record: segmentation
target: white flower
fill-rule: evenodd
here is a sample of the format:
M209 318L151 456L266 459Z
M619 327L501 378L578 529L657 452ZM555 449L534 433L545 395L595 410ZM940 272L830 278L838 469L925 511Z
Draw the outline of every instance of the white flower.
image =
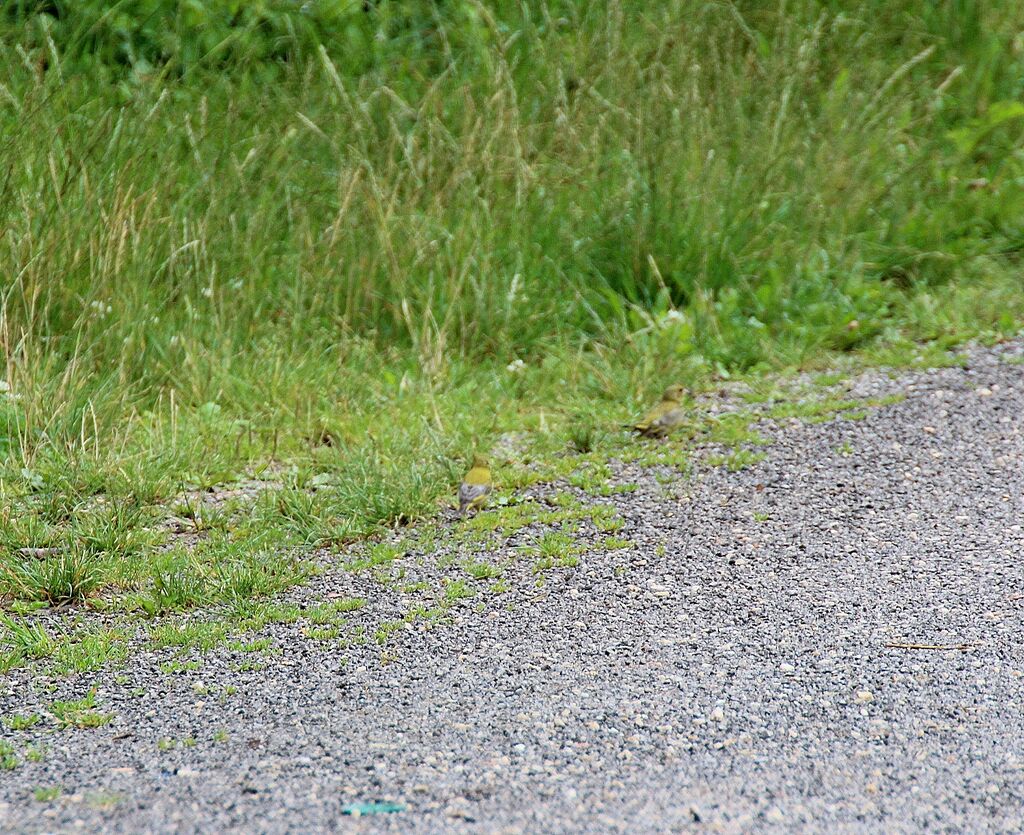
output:
M662 315L658 321L658 326L661 328L667 328L677 323L685 322L686 318L684 314L673 308Z
M5 393L10 391L10 385L5 379L0 379L0 392Z
M201 289L201 295L207 298L211 298L213 294L213 290L212 286L206 286Z
M520 373L525 368L525 364L523 360L516 358L507 365L507 371L513 374Z

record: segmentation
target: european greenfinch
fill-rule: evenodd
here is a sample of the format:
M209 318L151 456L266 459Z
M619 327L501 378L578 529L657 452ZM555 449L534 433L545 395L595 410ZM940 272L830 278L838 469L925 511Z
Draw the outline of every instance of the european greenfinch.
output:
M492 479L488 461L483 456L475 455L471 469L465 475L458 492L460 515L465 516L469 509L478 509L484 506L492 487Z
M686 393L684 386L676 384L670 386L664 391L661 401L648 411L642 420L633 426L634 430L647 437L664 437L684 422L685 414L682 403Z

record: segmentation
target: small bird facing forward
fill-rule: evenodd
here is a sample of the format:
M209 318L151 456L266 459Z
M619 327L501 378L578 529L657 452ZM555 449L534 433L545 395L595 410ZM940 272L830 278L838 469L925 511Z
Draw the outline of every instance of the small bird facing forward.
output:
M633 426L634 430L647 437L664 437L684 422L685 414L681 404L686 394L685 387L678 384L670 385L664 392L661 401L649 410L642 420Z
M469 509L478 509L484 506L492 487L492 480L488 462L483 456L475 455L471 469L465 475L458 492L460 515L465 516Z

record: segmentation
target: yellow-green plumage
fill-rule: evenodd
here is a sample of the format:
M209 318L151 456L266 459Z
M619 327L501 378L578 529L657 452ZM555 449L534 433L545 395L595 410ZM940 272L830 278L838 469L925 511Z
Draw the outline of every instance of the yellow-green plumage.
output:
M465 515L469 509L478 509L484 506L492 486L492 478L488 463L486 459L479 455L474 457L472 466L465 476L459 490L459 511L461 515Z
M652 408L633 428L642 435L649 437L664 437L684 422L685 412L682 405L686 392L684 387L680 385L672 385L665 390L661 401Z

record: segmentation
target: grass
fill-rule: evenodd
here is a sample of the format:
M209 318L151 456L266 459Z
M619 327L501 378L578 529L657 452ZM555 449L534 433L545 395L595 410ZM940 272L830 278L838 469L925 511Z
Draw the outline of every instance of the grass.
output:
M66 649L31 617L34 603L146 619L156 645L210 645L275 617L268 600L317 570L308 554L370 539L348 567L381 572L405 555L377 535L433 515L450 497L471 452L522 439L494 462L501 510L466 520L466 534L508 533L575 512L516 503L515 492L544 477L565 476L583 491L609 496L608 456L688 470L689 446L631 441L622 428L673 379L703 392L724 379L747 379L758 398L767 372L816 369L821 388L839 381L829 365L956 363L948 349L968 339L1017 336L1024 318L1021 292L1024 57L1011 34L1024 29L1024 9L1007 3L858 0L847 4L596 4L573 0L441 4L426 19L410 5L382 0L366 15L303 17L288 9L190 28L164 8L112 34L85 2L49 26L11 14L0 18L0 337L0 606L0 670L29 660L79 672L122 657L120 631L77 633ZM685 434L729 447L713 462L736 470L759 460L748 416L696 417ZM772 403L774 417L859 419L865 404L827 393L825 401ZM188 613L211 606L228 615L216 625L192 624ZM607 535L619 530L611 517L592 520ZM444 595L473 594L456 580Z
M501 566L494 565L483 561L469 561L463 565L463 568L470 577L478 580L493 579L502 576L503 570Z
M1 650L4 666L10 667L23 659L42 659L50 657L57 649L57 644L43 625L23 620L15 616L0 614L0 635L5 643Z
M58 799L63 794L63 789L59 786L52 786L50 787L39 787L33 790L34 799L38 802L43 803L48 803Z
M444 603L449 604L453 604L459 600L473 597L476 593L467 583L464 579L449 579L445 582L444 597Z
M883 407L901 402L906 396L897 394L884 397L859 400L828 397L820 399L808 398L780 403L772 408L769 413L772 418L780 419L796 417L809 422L822 422L830 420L837 415L849 419L856 419L865 415L865 407Z
M221 643L226 637L229 629L221 622L189 621L184 623L172 622L156 626L151 632L151 640L156 647L172 646L185 647L195 647L201 650L211 649Z
M49 668L51 672L58 675L87 672L98 669L109 662L123 659L128 655L127 636L117 631L106 629L92 630L83 628L74 639L63 642L53 654L52 662Z
M533 570L536 575L552 568L569 568L579 566L579 555L582 549L576 545L572 535L559 531L549 531L533 539L530 543L519 547L519 551L525 556L533 558Z
M50 704L50 712L61 728L67 728L71 727L83 729L97 728L107 724L112 720L113 714L103 713L96 709L95 691L91 690L86 696L78 700L64 701L55 701Z
M38 723L41 717L37 714L14 714L5 718L4 722L10 729L15 731L26 730Z
M0 771L13 770L18 767L19 763L16 750L11 744L4 741L0 741Z
M626 539L620 537L608 536L601 543L603 548L607 550L615 550L626 549L632 547L633 543Z

